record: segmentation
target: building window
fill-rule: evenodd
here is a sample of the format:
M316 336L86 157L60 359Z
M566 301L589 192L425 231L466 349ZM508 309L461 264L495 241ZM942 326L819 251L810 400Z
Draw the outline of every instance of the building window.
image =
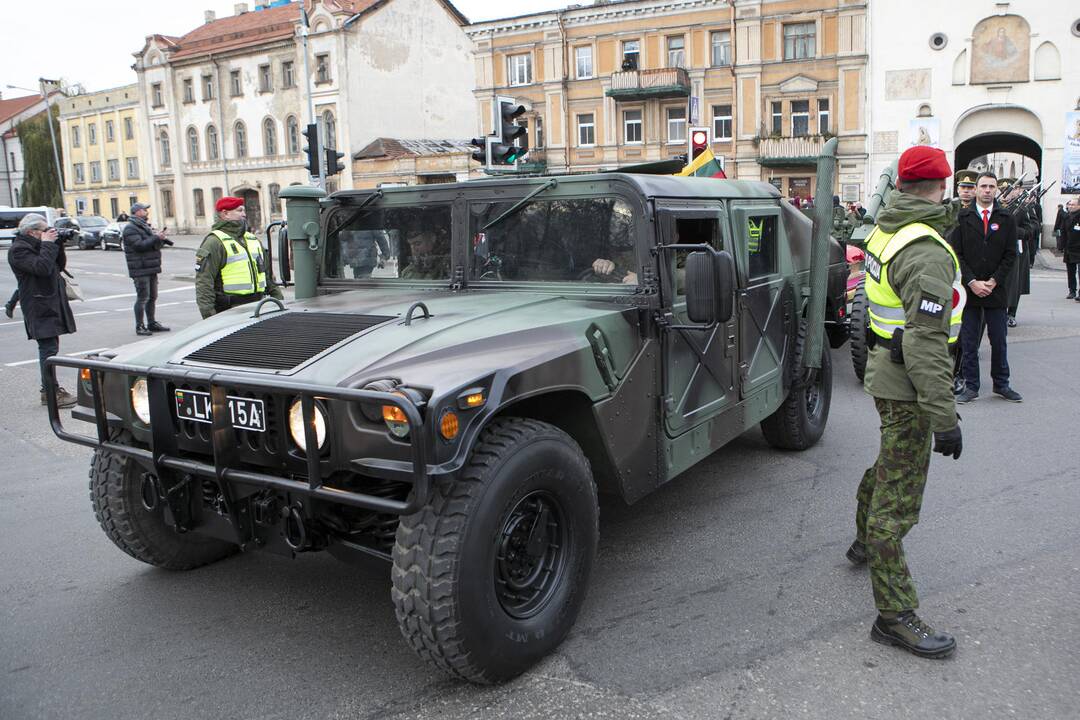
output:
M625 40L622 44L622 53L623 57L621 67L623 71L637 70L639 66L640 56L640 40Z
M160 108L164 106L163 100L162 87L161 83L153 83L151 87L152 107L156 108Z
M791 101L791 113L792 137L801 137L809 134L809 100Z
M577 115L578 145L582 147L590 147L595 145L595 132L594 113Z
M815 57L816 26L814 22L787 24L783 25L784 49L784 60L790 60L808 59Z
M713 67L729 66L731 63L731 36L730 31L718 31L711 33L711 63Z
M105 139L107 143L115 142L115 137L114 124L112 120L105 120Z
M119 214L119 202L117 197L111 197L110 200L110 205L111 217L116 218Z
M125 140L132 140L134 136L133 124L133 120L129 117L124 117L124 132Z
M202 76L202 100L207 101L212 100L215 96L214 80L213 75L207 74Z
M208 160L215 161L219 159L219 148L218 133L214 124L209 124L206 130L206 138L207 154Z
M100 198L92 198L92 215L96 216L100 216L101 212L100 205Z
M323 84L331 82L330 67L330 59L329 54L324 53L316 55L316 84Z
M324 139L325 147L332 149L336 148L336 122L334 114L331 110L325 110L322 115L324 134Z
M109 181L120 181L120 167L118 159L111 159L107 161L107 173Z
M75 163L73 165L75 180L76 183L85 183L85 168L83 163Z
M230 92L232 97L240 96L243 94L242 85L241 72L238 70L232 70L230 73Z
M777 101L771 103L771 115L772 123L771 130L774 135L783 135L783 125L782 102Z
M171 164L171 158L169 138L167 132L164 128L160 130L159 137L160 161L162 167L169 167Z
M97 144L96 123L89 123L87 127L88 129L88 144L92 146Z
M138 179L139 176L138 157L126 157L127 175L127 179Z
M267 64L259 65L258 71L259 75L259 88L260 92L269 92L273 89L272 86L271 65Z
M165 217L175 217L173 201L173 193L171 189L162 189L161 193L162 197L162 204L163 212Z
M188 150L189 156L189 162L199 162L199 140L197 130L193 127L189 127L187 131Z
M732 105L717 105L712 107L713 113L713 140L718 142L721 141L730 141L732 138Z
M275 215L281 215L280 198L280 184L273 183L269 185L270 214Z
M293 61L284 61L281 66L282 72L282 86L286 88L294 87L295 83L294 72L294 66Z
M686 64L685 57L685 37L681 36L670 36L666 38L667 48L667 67L680 68L684 68Z
M79 126L71 126L71 143L73 148L77 148L81 146L81 134Z
M544 132L542 116L538 115L535 121L535 125L536 131L534 141L534 148L538 150L544 148Z
M193 81L190 77L183 79L183 103L194 103L195 99L194 96Z
M223 191L221 187L213 187L211 190L212 202L216 207L216 203L223 197Z
M298 123L296 116L289 115L286 121L288 149L289 155L297 155L300 151L300 147Z
M675 107L666 109L667 129L667 139L669 143L685 143L687 139L686 132L687 128L685 107Z
M575 57L576 77L579 79L587 79L593 77L593 58L591 46L583 46L575 48Z
M204 194L202 189L197 188L193 190L194 210L195 217L204 217L205 213Z
M817 100L818 108L818 133L823 135L831 132L830 121L830 100L826 98L822 98Z
M247 157L246 126L242 121L238 121L234 127L234 132L235 154L237 158L243 158Z
M137 196L135 195L130 195L129 197L128 208L129 208L138 202Z
M272 156L277 154L276 143L276 126L272 118L266 118L263 122L263 132L264 154L267 156Z
M101 167L100 161L94 161L89 163L90 169L90 178L91 182L101 182L102 178Z
M628 110L623 112L624 128L624 144L641 144L643 141L643 123L641 110Z
M525 54L513 55L509 56L508 61L510 85L514 86L530 84L532 81L532 57L530 52Z

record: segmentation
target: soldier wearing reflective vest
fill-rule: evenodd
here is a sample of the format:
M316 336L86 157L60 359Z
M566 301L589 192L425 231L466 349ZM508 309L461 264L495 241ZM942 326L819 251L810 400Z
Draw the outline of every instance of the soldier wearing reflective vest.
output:
M215 205L218 219L196 253L196 300L201 316L205 318L232 307L257 300L268 295L279 299L283 297L279 288L267 285L267 267L266 258L258 238L247 230L246 217L243 199L235 197L222 197Z
M922 657L943 657L955 650L955 638L935 630L915 613L920 603L905 558L902 540L918 520L932 450L959 459L963 443L953 398L951 346L958 336L963 293L958 290L959 262L942 234L952 221L950 206L941 203L951 170L943 152L927 146L915 146L902 154L898 164L898 190L890 197L866 243L866 290L870 308L871 344L865 378L865 389L873 398L881 420L879 456L864 474L857 492L856 537L846 555L854 565L868 565L878 615L870 630L873 641L898 646Z

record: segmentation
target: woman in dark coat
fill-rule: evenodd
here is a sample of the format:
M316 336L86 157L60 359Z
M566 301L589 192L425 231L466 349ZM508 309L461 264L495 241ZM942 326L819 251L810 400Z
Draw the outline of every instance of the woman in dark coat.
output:
M46 405L46 385L45 360L59 353L59 335L75 333L76 327L61 273L66 265L66 256L62 243L58 242L55 229L49 228L46 219L38 214L28 214L22 220L8 253L8 261L17 279L20 305L28 338L38 342L41 373L41 403ZM60 407L69 407L75 404L76 398L62 388L57 388L57 395Z

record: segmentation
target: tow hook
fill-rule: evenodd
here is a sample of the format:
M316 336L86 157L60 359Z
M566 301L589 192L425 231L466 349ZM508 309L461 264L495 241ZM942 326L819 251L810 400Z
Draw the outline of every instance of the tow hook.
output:
M140 492L142 505L148 512L152 512L156 510L163 495L158 485L156 476L152 473L144 472L141 476Z
M298 552L307 549L309 543L308 532L302 513L302 507L298 504L281 509L281 515L284 520L284 534L286 544L293 550Z

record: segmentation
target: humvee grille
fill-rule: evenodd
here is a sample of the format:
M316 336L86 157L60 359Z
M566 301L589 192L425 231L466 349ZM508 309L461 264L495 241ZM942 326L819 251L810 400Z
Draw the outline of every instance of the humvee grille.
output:
M288 312L272 316L231 333L188 355L184 359L211 364L275 370L286 370L294 368L340 342L364 330L394 318L390 316L362 315L338 313Z

